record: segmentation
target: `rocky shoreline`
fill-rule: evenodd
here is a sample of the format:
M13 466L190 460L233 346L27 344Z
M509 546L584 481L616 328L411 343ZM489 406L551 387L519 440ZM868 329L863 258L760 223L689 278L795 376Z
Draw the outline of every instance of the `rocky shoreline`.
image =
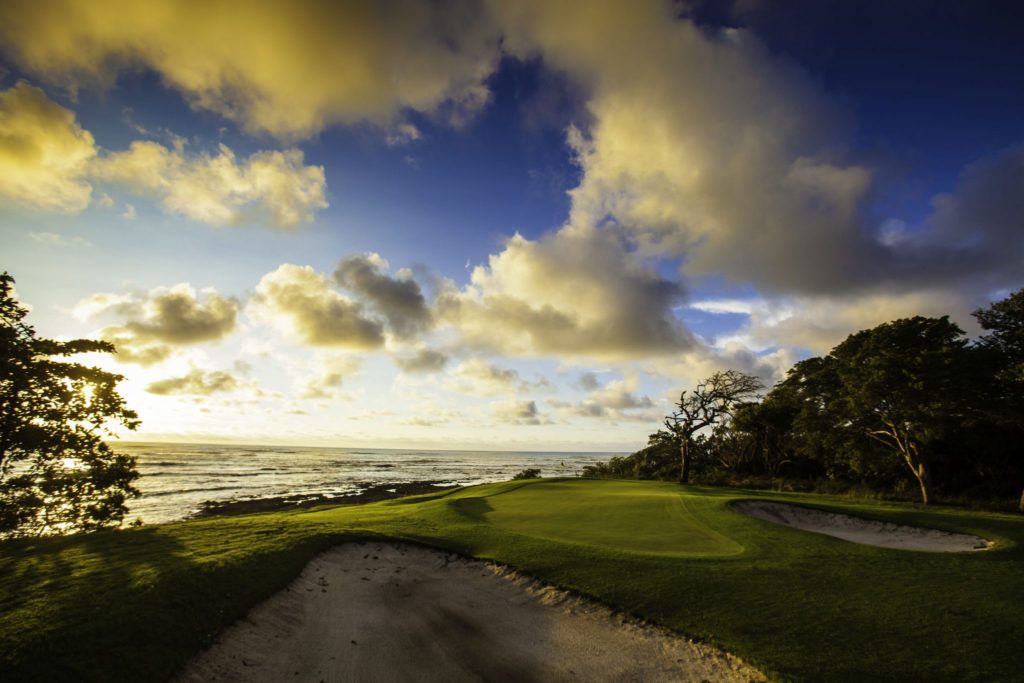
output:
M189 519L206 518L216 516L228 516L330 505L348 505L369 503L408 496L437 492L458 487L447 482L433 481L418 481L414 482L377 484L366 482L359 485L359 492L337 496L328 496L323 494L293 495L245 500L207 501L190 515Z

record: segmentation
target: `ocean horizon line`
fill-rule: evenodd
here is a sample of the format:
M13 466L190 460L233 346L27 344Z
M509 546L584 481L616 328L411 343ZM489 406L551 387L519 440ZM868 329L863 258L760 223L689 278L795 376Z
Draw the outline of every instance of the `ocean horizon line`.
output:
M313 445L289 443L269 443L208 441L126 440L128 439L112 439L110 444L136 446L206 446L240 448L296 448L322 450L358 450L386 452L391 451L415 451L445 453L512 453L535 454L596 454L619 455L627 454L632 451L623 449L613 450L588 449L582 450L534 449L458 448L444 448L425 446L411 446L391 447L352 445Z

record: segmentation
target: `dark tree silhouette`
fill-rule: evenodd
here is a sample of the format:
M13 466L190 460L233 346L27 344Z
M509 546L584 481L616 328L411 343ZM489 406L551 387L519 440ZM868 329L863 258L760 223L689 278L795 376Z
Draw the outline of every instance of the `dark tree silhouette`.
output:
M1024 288L1002 300L991 304L988 308L975 310L972 314L986 333L979 340L979 346L998 352L1004 365L1001 375L1008 380L1016 382L1024 382Z
M715 372L697 385L691 393L682 391L675 411L665 418L664 424L671 434L678 438L680 446L680 483L689 483L693 437L700 430L717 425L730 416L737 405L755 398L764 385L757 377L733 370Z
M123 376L61 359L82 353L115 351L108 342L81 339L63 342L38 338L33 328L22 321L29 311L16 300L13 289L14 279L6 272L0 275L0 537L69 533L118 524L124 519L126 500L138 494L132 483L138 476L133 458L113 452L103 440L117 424L134 430L139 423L136 413L128 409L115 387Z
M993 355L997 370L996 376L1000 386L1001 401L997 403L993 400L988 403L991 407L990 414L998 422L1011 425L1017 432L1024 432L1024 288L984 309L978 309L972 314L986 333L978 341L979 347ZM1019 502L1019 511L1024 514L1024 486Z

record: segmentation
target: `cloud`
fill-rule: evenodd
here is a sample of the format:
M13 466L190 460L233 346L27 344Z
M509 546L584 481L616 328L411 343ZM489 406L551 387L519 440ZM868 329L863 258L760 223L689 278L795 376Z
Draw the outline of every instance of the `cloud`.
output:
M635 394L639 387L639 382L636 374L632 373L626 378L609 382L605 387L596 389L590 393L590 399L607 408L618 410L625 410L649 408L654 405L649 397Z
M342 397L338 390L346 379L357 373L361 366L361 361L357 358L349 356L330 354L320 354L316 360L317 374L305 381L300 390L299 397L305 399L332 399Z
M448 386L451 390L466 394L482 396L515 393L520 385L520 377L517 371L500 367L478 358L471 358L459 364L453 371Z
M492 402L489 407L492 416L502 422L521 425L534 425L551 424L541 415L534 400L509 400Z
M780 348L762 352L753 351L744 343L730 342L716 348L703 347L692 350L671 359L655 359L645 364L643 369L648 375L670 381L673 386L666 396L674 401L678 400L680 390L691 389L699 382L718 371L732 369L756 376L768 386L784 378L786 373L801 357L790 348Z
M925 286L949 284L951 280L975 279L988 289L1021 283L1021 258L1024 253L1024 232L1021 228L1024 214L1024 145L1018 145L972 163L964 169L954 192L936 196L932 201L933 211L923 228L905 236L900 244L911 257L902 266L909 276L918 275ZM926 273L930 277L920 278L920 272Z
M394 362L404 373L419 373L438 372L442 370L448 362L449 358L445 353L431 349L420 349L413 354L408 356L394 356Z
M11 88L0 92L0 197L17 204L35 209L73 213L81 212L90 202L92 187L86 178L90 163L98 152L91 134L80 127L73 112L50 100L43 91L21 80Z
M395 126L393 130L386 135L385 142L389 147L404 146L421 139L422 135L418 128L412 124L407 122L403 122Z
M22 70L70 88L112 84L122 71L150 68L196 108L213 111L255 132L266 132L287 140L309 136L334 123L389 123L409 108L461 122L486 103L489 96L484 81L497 63L499 35L477 3L457 0L425 3L413 0L373 3L302 0L285 5L274 3L241 4L216 0L196 5L158 0L144 3L109 0L39 4L30 0L14 0L0 4L0 41Z
M114 344L117 349L117 360L148 365L163 361L173 353L175 347L217 341L225 337L235 330L237 325L238 303L234 299L222 296L214 289L205 289L200 295L190 284L182 283L169 288L156 288L143 295L99 293L81 300L74 309L75 316L83 320L106 316L118 319L119 323L102 328L99 333L100 337Z
M505 50L523 58L541 56L549 69L562 71L586 93L586 115L567 134L583 176L571 193L571 227L616 226L640 252L663 259L683 259L686 277L724 276L728 282L750 283L767 296L842 297L903 289L927 290L964 284L975 289L1018 286L1024 235L1020 230L1024 176L1024 148L1018 147L968 166L956 192L935 198L933 215L922 224L908 226L895 217L878 224L871 208L876 172L846 152L853 122L798 66L772 53L747 29L701 27L679 16L671 4L654 0L626 4L597 0L583 16L569 5L545 2L493 3L505 36Z
M661 2L594 3L584 17L565 4L538 2L495 5L506 29L507 49L525 57L537 54L584 85L591 122L587 130L571 129L569 138L584 176L572 193L571 225L593 227L611 221L626 228L640 247L665 257L686 255L688 274L721 274L775 288L826 290L849 284L848 265L881 249L859 234L859 207L872 184L869 170L843 161L836 151L842 120L802 72L774 57L750 32L734 29L715 32L673 17L670 4ZM799 254L810 252L815 259L800 259Z
M432 318L428 305L418 283L413 279L410 271L403 269L395 279L387 275L388 263L377 253L348 256L341 261L334 273L335 281L358 296L386 319L390 330L400 338L410 338L430 327Z
M123 326L109 326L99 331L99 336L104 340L114 345L116 352L115 359L119 362L150 366L164 362L174 355L175 349L172 345L154 342L144 342L134 335Z
M516 234L499 254L490 256L488 265L474 268L469 286L458 292L452 285L437 298L437 317L458 331L465 343L495 352L525 356L559 355L568 356L627 357L674 353L695 343L690 335L675 319L670 309L684 297L682 287L643 267L612 231L566 230L533 241Z
M93 245L87 240L79 236L67 237L56 233L45 231L33 231L28 234L31 239L41 244L45 244L63 247L92 247Z
M361 304L346 297L333 289L329 278L314 271L311 267L284 264L262 278L256 288L251 304L256 315L270 321L287 330L300 341L313 346L361 349L374 349L384 344L384 327L382 323L367 316Z
M217 393L234 391L242 387L243 383L230 373L225 371L212 371L208 372L195 368L184 376L168 378L150 383L146 388L147 392L159 395L180 395L207 396Z
M648 396L638 394L639 378L636 372L629 372L625 378L611 381L602 387L593 373L584 373L581 377L581 385L585 385L590 392L587 398L579 402L570 402L559 400L553 400L548 403L556 408L561 415L571 417L606 417L617 420L650 421L657 418L661 413L651 410L656 406Z
M586 391L593 391L600 388L602 386L596 374L592 372L584 372L579 376L578 383L579 387Z
M172 148L153 141L135 141L124 151L100 155L91 134L80 127L73 112L50 100L43 91L22 81L0 95L0 196L32 209L77 213L89 206L92 196L92 181L106 181L158 199L165 210L208 224L221 225L260 220L278 228L291 228L312 220L316 210L326 208L324 167L305 165L301 150L258 151L240 163L229 147L220 144L217 155L186 153L184 140L178 138ZM136 218L136 207L127 203L121 217L130 220ZM114 203L107 193L99 193L97 203L107 208Z
M734 332L716 340L716 346L740 344L750 349L770 349L776 347L795 347L823 355L853 332L874 327L888 321L917 315L932 316L950 315L969 329L974 326L969 312L987 303L984 298L944 289L933 289L892 293L874 292L841 296L755 298L746 300L712 300L696 302L691 307L711 313L741 313L749 316L748 321Z
M154 141L134 141L126 151L110 153L95 163L94 173L97 178L116 183L159 199L165 211L182 215L207 224L226 225L261 219L274 227L293 228L301 223L311 221L316 210L326 208L324 170L322 166L308 166L303 163L303 153L298 149L256 152L240 163L231 149L221 143L215 156L205 153L187 154L183 144L170 148Z

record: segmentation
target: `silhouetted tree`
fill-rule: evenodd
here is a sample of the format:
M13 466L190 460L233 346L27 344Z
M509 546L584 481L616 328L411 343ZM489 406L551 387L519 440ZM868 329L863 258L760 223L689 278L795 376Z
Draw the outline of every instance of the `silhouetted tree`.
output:
M113 346L106 342L80 339L64 342L38 338L33 329L22 321L29 311L14 298L14 279L6 272L0 275L0 536L35 535L81 531L120 523L126 511L125 500L138 494L132 483L138 476L133 458L113 452L103 440L117 423L133 430L139 423L136 413L127 408L115 385L124 377L59 358L90 352L114 352Z
M1018 382L1024 382L1024 288L1002 300L992 304L986 309L978 309L972 314L987 333L979 339L979 346L996 351L1001 357L1003 366L1001 374L1007 379Z
M697 385L693 392L682 391L676 410L666 418L664 423L669 432L679 440L680 464L679 482L688 483L691 469L691 453L694 435L702 429L713 427L729 417L737 405L754 398L764 386L757 377L734 370L728 370L715 373Z
M990 409L990 416L997 422L1011 427L1018 432L1024 432L1024 288L993 304L986 309L978 309L972 314L986 333L978 341L978 346L981 351L992 354L992 361L996 367L996 383L986 404ZM1024 489L1018 505L1020 512L1024 513Z

